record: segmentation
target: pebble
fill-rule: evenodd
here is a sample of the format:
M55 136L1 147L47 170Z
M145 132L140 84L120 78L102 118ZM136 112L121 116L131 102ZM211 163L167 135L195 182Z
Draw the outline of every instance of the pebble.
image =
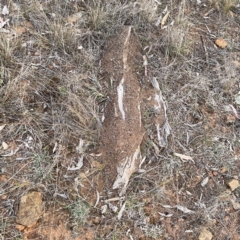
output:
M239 181L235 179L233 179L229 181L228 180L227 184L230 188L232 192L233 191L239 186Z
M211 240L212 238L213 237L211 232L206 229L203 229L200 234L198 240Z

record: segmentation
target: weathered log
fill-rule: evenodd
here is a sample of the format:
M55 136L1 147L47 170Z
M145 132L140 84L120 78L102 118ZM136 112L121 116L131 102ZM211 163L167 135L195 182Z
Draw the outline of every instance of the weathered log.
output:
M167 120L166 113L166 109L158 83L154 78L152 84L147 83L142 87L141 80L141 74L138 70L142 68L143 62L143 57L141 47L132 31L132 26L125 26L123 30L109 41L105 52L101 61L102 72L103 76L103 84L108 88L108 100L104 111L102 132L99 147L99 151L102 155L98 159L104 166L105 189L120 189L120 195L124 194L131 175L137 170L142 159L140 148L143 138L146 132L143 125L142 116L146 108L152 108L154 113L150 120L155 129L155 136L158 141L158 145L162 147L166 145L167 138L170 129Z

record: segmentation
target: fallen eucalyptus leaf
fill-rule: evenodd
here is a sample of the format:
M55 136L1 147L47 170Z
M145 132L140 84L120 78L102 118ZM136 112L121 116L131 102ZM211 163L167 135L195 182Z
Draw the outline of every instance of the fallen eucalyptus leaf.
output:
M121 208L118 214L118 220L120 220L122 216L123 212L125 208L126 202L125 202Z
M102 153L97 153L99 154L93 153L88 154L93 157L98 157L102 155Z
M202 183L201 181L201 186L203 187L208 183L209 179L209 177L205 177L207 178L203 179Z
M5 5L2 10L2 15L8 15L9 13L8 7Z
M162 29L165 24L167 20L170 13L171 12L167 12L163 18L162 19L161 23L161 27Z
M55 142L54 147L52 152L55 153L55 152L57 148L58 144L59 143Z
M196 212L194 211L193 211L185 207L180 205L176 205L176 208L181 211L187 214L193 214Z
M180 160L189 160L194 162L192 158L192 157L185 155L177 153L174 153L174 155L180 158L182 159Z
M54 195L52 196L57 197L55 196L63 197L61 198L67 199L67 198L66 194L54 193Z
M168 205L162 205L162 207L167 208L174 208L172 206Z
M6 125L6 124L0 126L0 131L2 131Z
M10 19L8 19L5 21L0 22L0 28L4 27L9 20L10 22Z
M2 146L4 150L7 150L9 147L7 143L3 142L2 141Z
M95 208L98 204L100 199L100 195L98 191L99 190L96 190L97 194L97 198L96 202L94 206Z
M167 214L159 212L158 212L161 216L168 217L172 217L174 215L172 214Z
M105 213L107 209L107 205L103 205L101 208L101 213L104 214Z
M76 148L77 152L79 153L83 153L84 149L83 151L84 140L80 138L79 141L79 143L77 147Z
M83 165L83 154L79 159L78 163L77 163L76 167L69 167L66 169L72 171L81 169Z
M234 113L236 118L240 119L239 115L238 115L237 111L234 107L233 105L229 104L229 105L232 109Z

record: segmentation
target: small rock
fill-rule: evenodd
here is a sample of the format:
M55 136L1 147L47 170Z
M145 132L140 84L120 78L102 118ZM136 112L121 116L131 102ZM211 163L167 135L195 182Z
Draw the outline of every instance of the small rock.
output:
M218 47L223 48L227 47L227 43L224 39L220 38L219 38L215 40L215 43Z
M227 184L230 188L232 192L233 191L239 186L239 181L235 179L233 179L228 182L227 183Z
M31 192L26 195L21 197L19 207L19 212L18 210L16 221L17 223L28 227L34 224L38 221L42 214L43 209L42 200L42 194L39 192L33 191L35 192Z
M232 202L233 207L235 210L239 210L240 208L240 203L234 201L234 200L230 201Z
M221 167L220 172L223 173L227 172L227 169L225 167Z
M198 239L201 240L211 240L212 238L213 237L211 232L206 229L203 229L200 234Z

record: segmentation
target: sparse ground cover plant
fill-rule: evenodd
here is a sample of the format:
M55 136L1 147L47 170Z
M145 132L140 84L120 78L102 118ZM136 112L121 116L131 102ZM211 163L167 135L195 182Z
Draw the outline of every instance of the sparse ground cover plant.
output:
M81 225L85 224L86 221L89 216L90 208L90 207L87 203L82 200L77 200L72 204L68 206L68 208L70 212L72 218L76 225Z
M228 0L217 1L209 0L193 1L127 0L115 1L111 0L41 1L34 0L18 1L11 0L0 2L0 185L0 235L2 239L197 239L202 234L211 233L214 240L231 239L236 240L240 238L239 193L240 144L239 137L239 103L237 99L239 92L240 56L240 1ZM106 85L102 81L101 59L105 51L108 40L124 26L133 25L134 33L148 62L146 79L144 62L139 62L139 79L144 88L144 82L156 78L168 107L167 113L171 131L166 149L159 148L154 142L149 118L154 114L153 109L147 109L142 120L147 133L140 151L145 158L140 170L132 175L125 196L108 202L99 192L90 190L94 179L100 179L105 167L93 158L101 135L103 110L109 98ZM42 193L44 208L41 218L31 226L22 226L16 223L20 199L34 190ZM219 46L216 39L225 40Z

